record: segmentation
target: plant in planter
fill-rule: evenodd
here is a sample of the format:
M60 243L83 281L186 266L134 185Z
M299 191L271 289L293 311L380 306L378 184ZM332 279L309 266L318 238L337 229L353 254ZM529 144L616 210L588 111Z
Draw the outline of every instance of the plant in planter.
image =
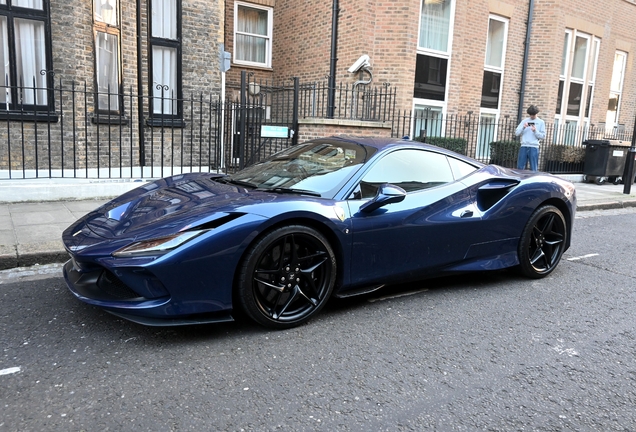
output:
M413 140L423 142L456 152L461 154L466 155L467 145L467 140L462 138L440 137L418 137Z
M521 142L513 140L504 140L502 141L495 141L490 143L490 163L510 168L516 168L518 155Z
M545 150L543 171L554 173L569 173L582 172L585 156L585 149L579 146L563 145L550 145Z

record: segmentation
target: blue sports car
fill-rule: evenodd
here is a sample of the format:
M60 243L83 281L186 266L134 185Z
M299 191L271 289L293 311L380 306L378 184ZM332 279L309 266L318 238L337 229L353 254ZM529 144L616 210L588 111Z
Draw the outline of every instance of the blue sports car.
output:
M297 326L318 313L331 296L344 297L370 292L384 285L448 274L515 267L528 278L540 278L552 273L570 244L576 205L574 185L555 176L488 165L438 147L407 140L333 137L313 140L281 151L264 161L230 175L199 173L178 175L150 182L113 200L78 220L63 233L63 242L71 258L64 267L64 275L71 292L81 300L129 320L148 325L177 325L229 321L237 308L261 325L279 329Z

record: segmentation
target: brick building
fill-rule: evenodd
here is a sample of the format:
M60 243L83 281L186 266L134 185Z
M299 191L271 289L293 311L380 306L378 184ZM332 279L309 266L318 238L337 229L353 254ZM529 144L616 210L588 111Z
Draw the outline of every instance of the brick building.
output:
M334 5L337 9L336 81L352 83L361 78L358 73L349 73L348 69L362 55L369 55L373 84L389 83L397 89L397 108L425 115L429 135L436 133L435 119L451 114L479 116L483 124L509 118L514 124L529 104L539 105L542 119L556 127L566 128L605 127L609 132L633 125L636 106L636 80L634 76L634 54L636 50L636 34L631 23L636 16L636 1L630 0L580 1L520 0L343 0L327 2L318 0L295 1L291 0L237 0L226 2L226 49L232 52L232 68L228 73L227 84L236 83L241 70L249 70L254 76L283 78L296 76L304 80L325 80L330 75ZM262 22L257 32L262 58L249 57L249 52L236 46L246 44L245 30L256 21Z
M168 85L171 91L181 94L205 88L219 93L221 82L218 61L210 62L211 54L216 58L223 40L224 19L222 2L191 0L90 0L64 1L40 0L0 0L0 34L2 38L0 49L6 86L31 86L34 79L38 88L47 88L47 80L54 80L53 75L64 80L97 84L98 89L105 91L110 87L113 93L121 93L128 88L138 89L138 77L141 77L145 96L157 91L156 84ZM0 95L3 110L18 110L20 105L18 94ZM110 113L117 113L118 109L111 106ZM104 104L97 109L108 110ZM37 101L36 105L42 105L45 101ZM41 76L40 71L49 72Z
M27 170L35 167L53 169L77 169L90 166L129 166L140 163L160 163L163 157L159 140L177 142L182 136L189 98L218 98L223 88L218 54L222 51L224 24L224 1L182 0L0 0L0 66L3 78L0 94L0 121L7 120L0 135L0 170ZM166 138L164 125L179 128Z
M551 143L580 145L585 128L600 128L610 135L623 129L631 131L636 113L634 68L636 0L427 0L224 0L0 0L0 61L3 77L0 99L0 170L48 165L49 177L53 166L63 169L83 167L141 164L183 165L184 159L215 168L224 146L234 148L239 116L222 119L211 103L226 94L230 100L239 100L241 72L247 72L252 80L276 80L289 83L292 76L305 83L346 85L353 92L374 86L395 92L390 105L410 118L405 135L444 136L443 123L448 116L470 116L481 130L470 155L488 157L488 143L501 138L501 121L515 124L530 103L540 106L540 115L552 128ZM397 135L390 121L359 121L353 116L300 115L298 130L301 140L332 133ZM223 75L220 58L223 50L229 52L231 68ZM358 70L349 68L361 59Z

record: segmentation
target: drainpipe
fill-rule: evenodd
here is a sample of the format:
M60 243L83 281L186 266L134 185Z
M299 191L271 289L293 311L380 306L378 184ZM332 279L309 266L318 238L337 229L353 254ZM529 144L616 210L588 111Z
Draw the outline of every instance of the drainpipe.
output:
M527 25L523 62L521 82L520 95L518 111L518 115L517 124L524 118L524 102L527 70L528 64L529 48L532 30L532 26L534 5L534 0L530 0L529 5Z
M143 168L145 165L144 132L143 117L143 104L142 61L141 32L141 25L142 21L141 16L141 0L136 0L136 23L137 53L137 76L138 98L138 118L139 140L139 147L140 167L142 167L142 171L141 175L143 178Z
M372 72L366 67L363 67L360 71L360 78L362 78L363 73L366 72L369 74L369 78L367 80L361 79L357 80L353 85L353 98L352 105L351 118L353 119L357 118L357 99L358 89L357 91L359 85L366 85L370 84L373 78ZM364 118L364 113L358 118Z
M337 48L338 25L339 7L338 0L333 0L332 13L332 24L331 47L331 51L330 68L328 90L328 112L327 114L328 118L334 118L335 104L336 76Z

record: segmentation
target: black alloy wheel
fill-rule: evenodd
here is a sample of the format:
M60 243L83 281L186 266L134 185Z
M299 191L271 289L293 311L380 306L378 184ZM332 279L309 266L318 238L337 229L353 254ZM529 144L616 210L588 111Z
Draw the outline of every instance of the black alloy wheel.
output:
M538 209L532 214L523 231L518 250L521 271L523 275L532 278L541 278L547 276L555 269L563 254L567 237L567 225L564 217L559 209L551 205L546 205Z
M280 329L290 328L302 324L320 311L327 301L334 287L336 278L336 262L335 255L326 238L320 232L305 226L298 225L279 228L267 234L255 243L248 251L240 272L238 290L239 301L247 315L256 322L268 327Z

